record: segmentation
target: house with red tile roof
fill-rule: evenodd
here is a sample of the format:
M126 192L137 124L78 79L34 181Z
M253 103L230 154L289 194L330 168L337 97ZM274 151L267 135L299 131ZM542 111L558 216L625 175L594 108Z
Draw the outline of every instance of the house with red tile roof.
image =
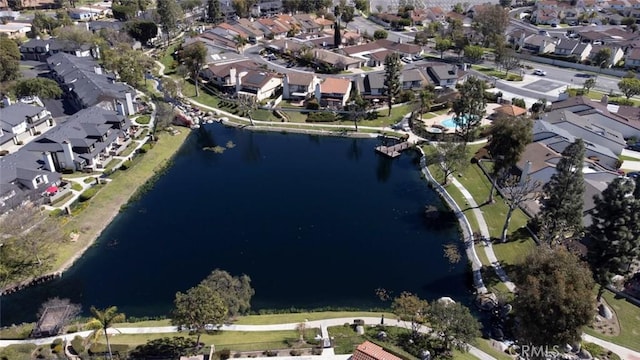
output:
M358 345L351 358L353 360L403 360L403 359L386 351L381 347L369 341L365 341L363 344Z
M321 83L316 85L315 96L320 105L332 109L340 109L345 106L350 95L352 87L352 82L350 79L342 78L327 78Z

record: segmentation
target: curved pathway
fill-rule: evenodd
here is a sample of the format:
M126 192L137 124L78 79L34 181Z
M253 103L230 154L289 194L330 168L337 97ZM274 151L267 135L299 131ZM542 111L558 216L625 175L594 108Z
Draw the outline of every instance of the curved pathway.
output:
M454 177L452 179L452 184L460 191L470 207L471 207L478 223L484 249L486 255L490 263L490 265L494 270L502 282L503 282L510 292L515 292L515 286L509 279L506 273L500 264L493 250L490 239L491 237L485 220L481 210L475 200L466 188Z

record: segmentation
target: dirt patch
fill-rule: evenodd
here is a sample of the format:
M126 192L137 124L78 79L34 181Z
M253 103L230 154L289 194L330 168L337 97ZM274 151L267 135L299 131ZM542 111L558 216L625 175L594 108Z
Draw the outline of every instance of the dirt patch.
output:
M620 325L616 313L610 305L606 303L605 299L603 297L600 302L611 309L612 315L613 315L611 319L606 319L598 314L595 318L592 328L598 332L604 335L611 336L618 336L620 333Z

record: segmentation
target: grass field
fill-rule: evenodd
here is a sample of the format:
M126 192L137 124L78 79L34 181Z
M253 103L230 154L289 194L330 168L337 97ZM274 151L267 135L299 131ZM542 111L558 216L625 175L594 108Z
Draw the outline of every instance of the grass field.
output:
M608 304L616 314L622 330L618 336L607 336L600 333L591 328L585 328L584 331L589 334L596 337L621 345L640 352L640 308L628 302L624 298L616 299L614 294L606 290L603 296Z

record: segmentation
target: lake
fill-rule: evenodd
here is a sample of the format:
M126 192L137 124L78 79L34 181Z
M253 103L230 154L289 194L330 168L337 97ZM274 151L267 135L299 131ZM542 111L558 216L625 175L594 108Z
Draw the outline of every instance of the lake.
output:
M116 305L130 317L167 315L175 294L196 285L215 268L250 276L256 292L252 302L253 309L271 309L337 307L367 308L389 306L376 298L375 289L384 288L396 295L403 291L412 291L429 300L443 296L464 300L470 295L470 282L465 259L454 266L443 257L443 244L460 243L456 226L435 230L425 225L423 212L426 204L441 204L440 200L421 177L417 164L417 153L407 152L393 160L374 153L374 148L381 140L254 132L211 124L191 134L167 171L148 192L118 215L93 246L61 279L2 298L1 313L2 325L33 320L39 304L51 296L66 297L81 304L86 313L91 305L98 307ZM219 145L225 152L209 151Z

